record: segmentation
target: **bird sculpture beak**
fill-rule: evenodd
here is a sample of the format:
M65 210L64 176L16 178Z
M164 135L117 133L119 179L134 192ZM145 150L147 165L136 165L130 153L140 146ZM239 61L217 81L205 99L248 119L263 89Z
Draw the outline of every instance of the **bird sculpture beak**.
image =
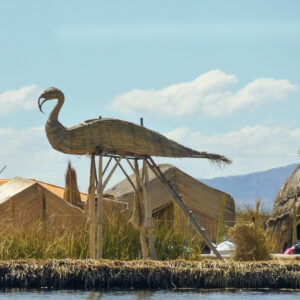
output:
M38 102L39 109L43 114L44 112L42 110L42 106L47 100L43 95L43 94L39 97Z

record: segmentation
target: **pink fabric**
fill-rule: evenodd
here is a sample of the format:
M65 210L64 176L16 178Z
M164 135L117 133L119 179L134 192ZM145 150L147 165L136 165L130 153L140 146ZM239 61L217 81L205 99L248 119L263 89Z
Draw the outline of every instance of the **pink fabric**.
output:
M285 250L284 254L292 255L290 254L292 254L292 250L293 249L289 248Z

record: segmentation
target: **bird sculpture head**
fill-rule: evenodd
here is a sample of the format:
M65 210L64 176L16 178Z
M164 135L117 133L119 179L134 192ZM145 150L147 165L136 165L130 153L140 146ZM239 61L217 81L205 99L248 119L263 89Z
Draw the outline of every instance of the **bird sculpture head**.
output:
M40 96L38 100L38 105L41 112L43 112L42 110L42 106L45 102L49 100L58 99L65 96L64 95L63 92L57 88L53 87L51 87L47 89L43 91L43 92Z

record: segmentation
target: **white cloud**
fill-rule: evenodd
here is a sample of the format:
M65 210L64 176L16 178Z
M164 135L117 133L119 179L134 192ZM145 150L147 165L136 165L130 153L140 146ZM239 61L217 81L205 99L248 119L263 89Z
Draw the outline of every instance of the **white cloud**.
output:
M253 172L286 165L292 163L299 162L298 151L300 148L300 128L288 128L283 126L271 127L259 125L251 127L245 127L237 131L233 131L222 134L217 134L209 136L204 135L199 132L194 132L185 127L178 128L166 134L166 136L192 148L222 154L233 160L233 164L227 167L222 170L222 175L233 175ZM215 169L213 174L209 177L216 177ZM205 176L201 175L195 177L203 177Z
M62 160L62 155L56 151L52 150L45 135L45 129L42 127L35 127L33 128L28 128L19 130L11 128L0 128L0 137L1 145L0 150L1 164L8 166L5 173L1 174L2 177L12 177L17 176L32 177L36 174L47 176L49 169L60 164Z
M34 85L30 86L27 86L19 88L21 89L15 90L8 90L0 94L0 107L1 105L0 115L4 115L10 113L23 110L30 110L36 107L37 103L37 99L40 93L41 89Z
M264 78L256 79L241 89L235 92L233 91L238 79L233 75L229 75L219 70L214 70L200 76L193 81L171 85L160 90L140 90L136 89L118 96L112 101L111 108L127 113L138 113L168 116L185 116L200 115L208 117L218 117L235 113L240 111L247 110L253 111L278 101L285 100L290 92L297 90L296 86L292 84L286 79L277 80L270 78Z

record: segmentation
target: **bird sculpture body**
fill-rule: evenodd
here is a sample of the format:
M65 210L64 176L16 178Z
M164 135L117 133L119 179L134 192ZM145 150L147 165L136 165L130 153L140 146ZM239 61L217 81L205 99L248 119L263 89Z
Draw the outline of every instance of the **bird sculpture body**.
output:
M69 128L67 128L58 121L58 116L64 102L64 95L58 88L48 88L40 95L38 102L39 108L42 112L42 105L49 100L58 99L57 103L51 112L45 127L48 140L54 149L64 153L81 155L86 154L105 154L131 156L137 157L142 156L179 157L205 158L218 163L230 163L230 160L223 156L194 150L181 145L159 133L136 124L129 122L111 118L91 119Z

